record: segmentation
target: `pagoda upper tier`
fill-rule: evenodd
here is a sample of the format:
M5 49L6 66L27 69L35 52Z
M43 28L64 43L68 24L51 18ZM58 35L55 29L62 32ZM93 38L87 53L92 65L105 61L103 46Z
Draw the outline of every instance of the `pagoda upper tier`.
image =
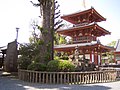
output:
M90 23L92 24L88 24L83 26L77 26L66 29L61 29L57 30L57 33L64 35L73 37L76 36L94 36L98 37L108 35L106 34L110 34L112 33L108 31L101 27L96 23Z
M102 16L92 7L90 7L92 8L84 11L82 11L75 13L71 14L62 16L61 18L73 24L78 25L76 24L88 23L97 22L106 21L106 19Z

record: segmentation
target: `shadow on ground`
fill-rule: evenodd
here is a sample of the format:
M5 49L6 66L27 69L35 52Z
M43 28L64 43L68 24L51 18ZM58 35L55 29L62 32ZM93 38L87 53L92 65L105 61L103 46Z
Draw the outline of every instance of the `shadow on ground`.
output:
M14 78L10 77L0 76L0 90L107 90L112 89L110 87L99 85L94 84L80 85L50 85L46 84L48 85L44 84L37 84L24 82Z

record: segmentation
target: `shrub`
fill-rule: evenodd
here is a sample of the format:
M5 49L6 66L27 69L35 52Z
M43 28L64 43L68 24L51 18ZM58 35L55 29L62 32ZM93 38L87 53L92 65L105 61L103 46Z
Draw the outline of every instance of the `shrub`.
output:
M28 70L41 71L45 71L46 69L46 65L41 63L33 62L28 66L27 70L28 68Z
M32 64L31 63L31 62L30 58L23 56L22 56L18 58L18 65L20 69L27 69L28 65Z
M68 56L64 56L60 57L60 59L67 60L69 59Z
M47 67L48 69L46 70L51 71L58 71L59 64L59 60L52 60L48 62Z
M54 56L54 60L60 60L60 57L56 56Z
M61 72L66 71L64 72L70 71L74 71L75 70L75 66L69 61L65 60L53 60L49 62L48 63L47 68L48 66L48 71L59 71Z
M74 71L75 70L75 66L69 61L65 60L61 60L60 62L59 69L62 71Z

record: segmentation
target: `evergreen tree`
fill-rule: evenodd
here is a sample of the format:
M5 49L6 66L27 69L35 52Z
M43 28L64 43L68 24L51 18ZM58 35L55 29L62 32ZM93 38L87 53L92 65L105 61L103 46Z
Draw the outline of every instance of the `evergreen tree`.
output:
M38 26L39 30L40 28L41 34L41 39L43 43L42 47L42 51L39 51L42 53L41 57L42 55L41 59L45 62L43 63L47 63L49 60L53 60L54 52L54 32L63 25L61 23L62 21L61 20L55 21L55 19L59 18L60 14L60 10L57 12L54 11L58 10L59 6L60 6L57 1L53 0L38 0L38 3L36 4L31 1L31 3L35 6L40 6L40 14L42 18L42 27Z

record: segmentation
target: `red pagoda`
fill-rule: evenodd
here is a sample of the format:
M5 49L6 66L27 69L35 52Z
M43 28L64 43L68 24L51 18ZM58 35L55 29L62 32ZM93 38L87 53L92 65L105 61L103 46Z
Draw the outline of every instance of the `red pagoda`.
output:
M106 21L106 19L102 16L93 8L83 11L67 15L60 17L63 19L73 24L73 27L72 27L65 29L61 29L57 30L57 33L63 35L70 36L72 39L72 43L63 45L56 45L54 48L55 50L61 52L61 51L63 52L67 52L70 56L75 50L76 45L79 49L80 54L81 56L83 55L92 62L96 64L97 65L101 63L102 52L103 53L111 51L111 48L108 47L101 44L99 40L98 41L97 37L108 35L111 34L111 33L98 25L97 22Z

